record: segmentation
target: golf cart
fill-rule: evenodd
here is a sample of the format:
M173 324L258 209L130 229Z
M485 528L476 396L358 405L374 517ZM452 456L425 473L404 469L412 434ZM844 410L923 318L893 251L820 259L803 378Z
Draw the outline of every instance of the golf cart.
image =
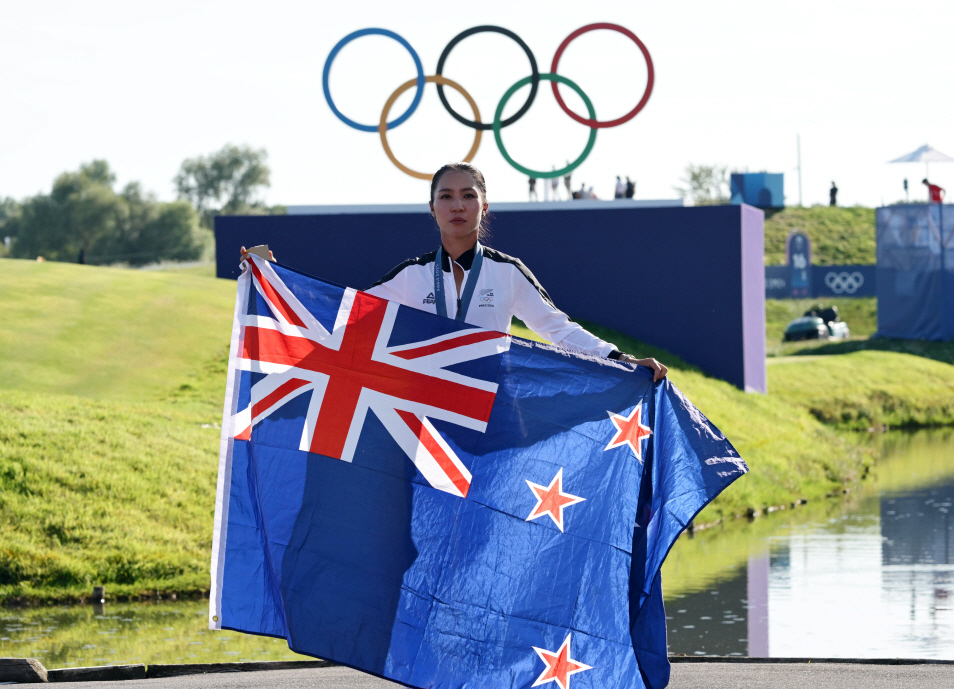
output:
M783 341L794 341L814 339L846 339L850 338L850 331L846 323L840 320L836 306L825 307L821 305L817 305L806 311L803 317L797 318L787 324L784 334Z

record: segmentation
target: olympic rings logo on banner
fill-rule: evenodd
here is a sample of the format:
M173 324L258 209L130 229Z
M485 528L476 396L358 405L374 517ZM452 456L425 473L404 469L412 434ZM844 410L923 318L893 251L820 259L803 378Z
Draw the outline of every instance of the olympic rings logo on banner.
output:
M856 271L849 274L848 272L830 272L826 274L824 280L826 285L836 294L843 294L841 293L854 294L864 283L864 277L860 272Z
M412 170L396 159L388 143L387 132L405 122L418 109L426 83L435 83L442 105L454 119L475 131L473 143L463 161L470 162L475 157L480 145L483 132L492 130L499 152L513 168L530 177L549 178L564 176L581 165L593 149L598 129L616 127L633 119L648 103L654 84L654 67L648 49L636 35L624 27L609 23L594 23L579 28L564 39L555 52L549 73L540 73L533 52L517 34L503 27L488 25L472 27L454 37L443 50L438 61L435 75L425 76L420 58L408 42L398 34L382 28L361 29L345 36L332 48L324 65L322 83L325 99L335 116L350 127L367 132L378 132L384 151L393 164L409 176L429 181L433 175ZM644 93L634 108L615 120L600 121L589 98L575 82L557 73L559 62L568 45L582 34L601 29L616 31L632 40L641 51L646 61L648 77ZM345 45L356 39L368 35L381 35L397 41L410 53L416 67L416 77L400 85L386 101L377 124L362 124L347 117L335 105L329 89L329 75L334 59ZM505 93L498 104L491 122L483 122L476 102L461 85L443 76L444 65L452 49L463 40L473 35L486 32L499 33L515 41L526 55L530 64L531 74L512 85ZM540 81L548 81L558 105L569 117L590 128L589 138L581 155L562 169L547 171L534 170L520 164L511 157L503 143L502 130L518 121L528 112L537 95ZM569 108L561 96L559 84L567 86L580 96L587 110L587 117L583 117ZM462 94L471 109L472 119L468 119L453 109L446 97L445 85ZM505 106L517 91L529 84L530 90L527 99L512 117L502 119ZM415 92L412 102L402 114L389 121L390 111L398 97L413 87Z

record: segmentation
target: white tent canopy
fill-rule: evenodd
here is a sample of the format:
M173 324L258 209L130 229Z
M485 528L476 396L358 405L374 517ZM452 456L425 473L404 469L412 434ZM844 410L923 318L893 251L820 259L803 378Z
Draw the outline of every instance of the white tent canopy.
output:
M923 162L925 165L925 179L930 178L929 167L930 162L954 162L954 158L951 157L926 144L910 153L888 162L893 163L919 163ZM905 188L906 196L908 191L907 180L905 180Z
M954 162L954 158L951 157L926 144L916 150L889 162L893 163L914 162L922 162L926 163L935 162Z

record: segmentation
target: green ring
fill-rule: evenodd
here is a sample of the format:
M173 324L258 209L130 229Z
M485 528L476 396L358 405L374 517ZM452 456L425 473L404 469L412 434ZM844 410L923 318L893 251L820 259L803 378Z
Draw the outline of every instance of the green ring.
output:
M587 144L582 154L574 161L562 169L550 171L536 171L525 167L516 162L507 152L502 141L501 130L501 120L504 108L510 97L520 88L531 83L533 76L528 76L515 83L503 96L498 105L494 116L493 125L494 136L499 150L508 163L517 170L528 176L545 179L563 176L577 168L588 156L595 144L597 129L592 127ZM538 79L565 84L578 93L586 105L590 120L595 121L596 117L594 108L590 100L578 85L569 79L561 75L550 73L541 73Z

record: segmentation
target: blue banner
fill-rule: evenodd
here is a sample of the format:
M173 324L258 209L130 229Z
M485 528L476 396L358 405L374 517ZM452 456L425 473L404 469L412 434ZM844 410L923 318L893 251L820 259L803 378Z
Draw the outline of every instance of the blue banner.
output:
M213 549L210 627L286 638L293 651L327 659L415 687L591 687L664 687L669 678L660 566L679 534L708 502L748 469L730 443L667 379L654 384L649 369L575 354L397 305L254 258L239 281L224 418Z
M811 265L810 296L814 298L829 297L877 297L877 265L835 265L829 266ZM794 298L790 278L792 271L788 266L765 266L766 298L775 299Z

